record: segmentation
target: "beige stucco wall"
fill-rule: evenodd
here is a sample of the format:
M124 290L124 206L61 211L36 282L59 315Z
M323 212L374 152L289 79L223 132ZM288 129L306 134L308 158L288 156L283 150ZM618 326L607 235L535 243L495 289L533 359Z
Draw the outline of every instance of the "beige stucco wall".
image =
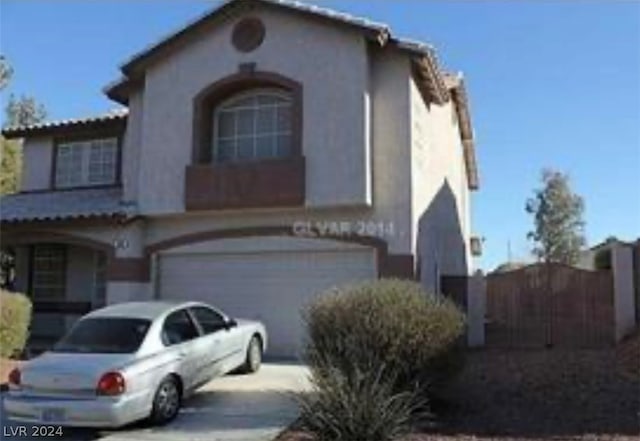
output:
M419 257L421 280L428 289L434 291L439 289L439 275L460 275L469 274L471 269L471 258L469 248L470 229L469 192L461 140L452 103L426 106L413 79L410 86L411 99L411 134L412 176L411 214L415 251Z
M153 300L152 287L152 283L122 282L109 282L107 285L107 304L113 304L122 302L137 301Z
M411 186L410 123L411 119L410 106L410 61L407 55L392 49L372 53L371 70L372 128L373 150L372 154L374 207L377 217L393 225L395 233L389 240L391 249L398 253L412 253L411 214Z
M140 161L142 140L143 106L143 89L132 93L129 99L129 112L126 129L123 140L122 161L122 175L123 199L127 201L136 201L138 196L138 192L140 181Z
M50 185L53 148L53 141L50 137L42 138L28 138L23 141L23 157L22 174L20 186L20 191L28 191L48 189Z
M276 72L303 84L303 152L307 160L306 182L308 206L347 205L368 205L367 150L370 146L366 142L366 102L368 71L366 43L362 34L286 12L256 9L250 13L263 19L266 29L266 38L259 48L247 55L236 51L231 44L230 35L235 19L225 22L147 70L144 93L139 196L140 207L145 214L159 214L183 211L185 166L192 160L193 99L201 91L214 82L237 72L240 63L256 63L256 70Z

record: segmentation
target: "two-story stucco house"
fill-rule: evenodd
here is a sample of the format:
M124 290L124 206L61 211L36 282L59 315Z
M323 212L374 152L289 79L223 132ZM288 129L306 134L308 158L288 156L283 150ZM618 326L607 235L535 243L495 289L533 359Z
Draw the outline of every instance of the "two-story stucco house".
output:
M24 138L24 165L20 192L1 199L2 247L15 255L15 290L26 292L33 298L36 314L32 328L34 336L58 336L79 314L103 304L141 299L193 299L211 302L232 315L263 320L271 335L271 355L290 356L296 353L303 331L298 311L317 293L334 285L381 277L418 278L430 292L439 290L441 276L470 274L470 192L478 187L473 135L462 76L443 72L430 46L395 38L386 25L286 0L231 0L122 64L123 77L105 89L107 96L125 108L103 116L5 129L6 138Z

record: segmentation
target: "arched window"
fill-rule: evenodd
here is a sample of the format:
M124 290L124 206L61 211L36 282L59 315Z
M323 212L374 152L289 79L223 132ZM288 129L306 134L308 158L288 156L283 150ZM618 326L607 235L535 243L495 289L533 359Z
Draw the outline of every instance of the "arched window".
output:
M292 155L293 124L292 123L293 101L290 93L284 90L275 88L260 88L241 92L234 95L216 106L213 113L212 136L212 157L215 163L243 162L282 158L288 157Z

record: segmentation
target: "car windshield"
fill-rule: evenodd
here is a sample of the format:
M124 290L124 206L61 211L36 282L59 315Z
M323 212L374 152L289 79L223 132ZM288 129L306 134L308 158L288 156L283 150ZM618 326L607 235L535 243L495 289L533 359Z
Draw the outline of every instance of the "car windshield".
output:
M53 348L53 352L76 353L132 353L138 350L150 326L150 320L129 318L106 318L91 318L83 319L74 325L67 335L60 340Z

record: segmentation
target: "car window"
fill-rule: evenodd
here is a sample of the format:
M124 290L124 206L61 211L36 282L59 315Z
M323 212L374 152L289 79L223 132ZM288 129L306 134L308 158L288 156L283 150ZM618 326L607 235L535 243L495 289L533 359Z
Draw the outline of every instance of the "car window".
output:
M182 310L176 311L167 316L164 323L162 333L162 340L165 345L173 345L185 342L200 336L196 327L186 309Z
M224 318L221 314L216 311L206 307L194 307L190 308L196 320L205 334L210 334L215 332L221 329L225 328L226 323Z
M132 353L137 351L145 337L150 326L150 320L129 318L109 317L88 318L78 321L71 329L53 348L53 352L74 353Z

